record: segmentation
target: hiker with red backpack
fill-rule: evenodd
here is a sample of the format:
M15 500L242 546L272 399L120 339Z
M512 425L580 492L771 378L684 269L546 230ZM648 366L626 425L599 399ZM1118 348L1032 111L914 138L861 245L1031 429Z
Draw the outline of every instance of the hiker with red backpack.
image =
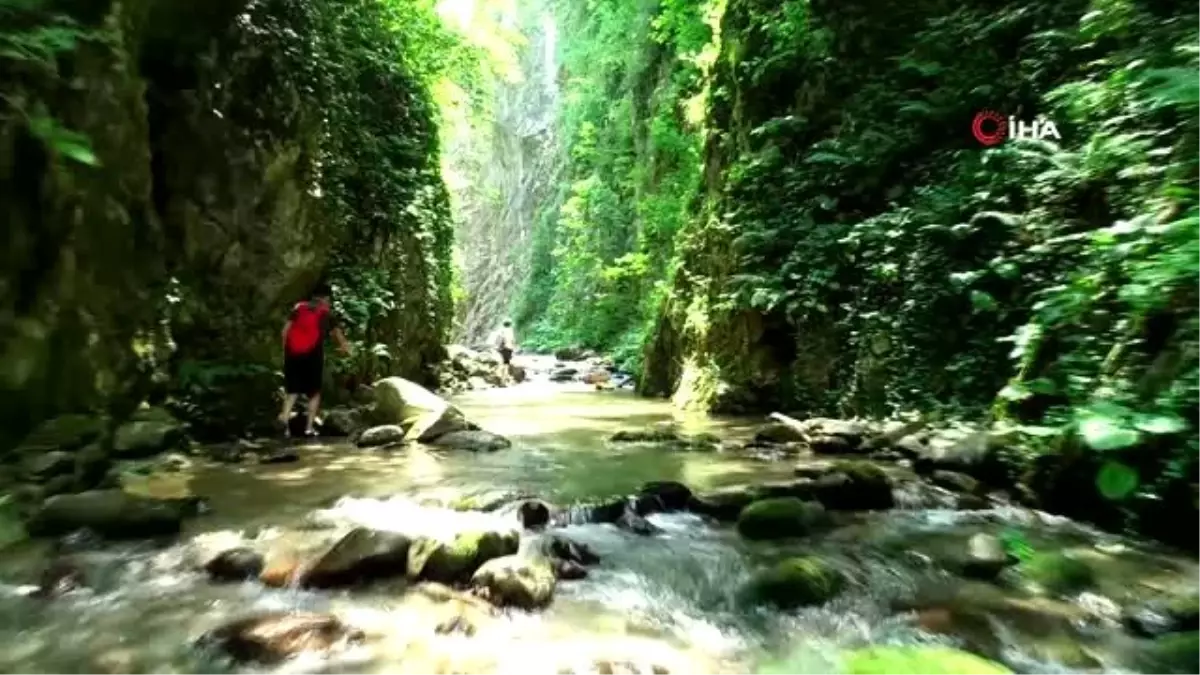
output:
M309 300L295 305L283 330L285 397L279 420L283 425L287 435L289 417L299 395L306 395L308 399L305 436L310 437L316 436L314 424L320 405L324 360L324 342L327 337L333 337L342 352L348 354L351 349L340 329L336 326L330 304L331 289L327 284L320 284Z

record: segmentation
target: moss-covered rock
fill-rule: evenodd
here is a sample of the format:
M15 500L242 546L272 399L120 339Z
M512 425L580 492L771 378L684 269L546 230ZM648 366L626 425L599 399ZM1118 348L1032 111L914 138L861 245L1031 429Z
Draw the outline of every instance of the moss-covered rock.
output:
M299 585L323 588L349 585L380 578L405 576L407 570L408 558L411 542L409 538L400 533L378 531L360 527L352 530L327 550L315 563L305 570Z
M45 421L21 442L21 451L39 451L43 452L52 450L69 451L75 450L95 441L105 434L108 422L104 417L82 414L67 414Z
M824 603L841 591L845 584L843 575L823 561L810 557L798 557L785 560L757 573L742 589L741 595L744 602L759 605L771 605L784 609Z
M556 586L557 575L549 560L533 556L508 555L487 561L472 575L471 583L486 599L499 606L510 606L528 610L544 607L550 603Z
M813 495L827 508L838 510L879 510L894 507L894 500L891 478L879 467L867 461L846 461L835 464L831 472L816 479L813 488Z
M1029 560L1020 564L1017 568L1023 579L1038 589L1051 594L1069 594L1083 590L1092 585L1096 574L1088 563L1067 553L1057 552L1035 553Z
M516 553L519 545L519 535L515 532L463 532L448 541L427 537L421 537L412 542L407 555L407 574L412 578L450 584L466 582L481 565L489 560Z
M944 674L977 675L1004 674L1013 672L1001 665L970 653L948 647L918 646L888 646L861 649L848 652L843 655L844 672L854 675L881 674L915 674L937 675Z
M782 497L759 500L748 505L739 514L737 528L740 534L749 539L771 539L804 536L823 526L827 521L827 515L821 504L814 502L807 502L795 497Z
M114 456L121 459L141 459L179 448L186 437L186 425L176 419L166 410L152 408L138 413L129 421L119 426L114 434L112 442L112 451Z

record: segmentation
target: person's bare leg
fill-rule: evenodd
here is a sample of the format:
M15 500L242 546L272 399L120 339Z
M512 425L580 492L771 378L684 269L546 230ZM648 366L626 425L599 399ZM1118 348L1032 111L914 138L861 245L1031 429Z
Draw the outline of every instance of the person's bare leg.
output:
M314 431L314 425L316 416L319 411L321 399L321 395L319 392L310 396L308 402L308 411L306 423L306 433L311 435Z
M294 406L298 397L296 394L285 394L283 405L279 418L280 422L287 424Z

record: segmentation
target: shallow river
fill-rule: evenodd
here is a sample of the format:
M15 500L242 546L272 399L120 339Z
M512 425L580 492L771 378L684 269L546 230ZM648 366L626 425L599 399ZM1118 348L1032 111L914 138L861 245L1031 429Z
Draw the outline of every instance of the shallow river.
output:
M111 546L84 556L92 588L49 601L25 597L21 586L35 579L40 551L8 557L0 600L0 670L7 672L230 672L236 669L193 648L196 637L223 622L257 610L296 608L331 611L371 635L366 645L327 661L294 661L274 670L289 672L589 672L624 672L611 663L641 664L642 672L829 672L840 649L868 644L934 642L966 647L1023 672L1136 672L1142 642L1127 636L1117 621L1119 607L1156 591L1197 584L1197 561L1022 509L963 511L935 508L937 502L910 495L893 511L856 517L826 535L785 546L744 543L733 531L682 513L650 517L664 532L645 538L602 524L566 528L573 538L591 545L603 558L586 580L559 583L552 607L535 615L517 612L482 627L474 637L433 635L427 617L393 584L357 591L304 591L211 583L195 569L189 544ZM379 499L399 496L409 501L356 503L378 518L421 518L435 524L446 512L417 504L495 489L526 490L558 505L628 493L647 480L677 480L696 490L792 476L794 462L766 461L724 454L669 451L644 445L613 445L605 440L615 430L674 420L686 432L712 432L729 439L750 435L751 422L675 417L666 403L642 400L622 392L592 392L582 385L530 384L463 395L455 401L482 427L513 439L513 448L485 455L412 449L381 454L333 444L303 447L299 463L260 466L211 466L197 471L191 488L211 501L213 513L190 522L183 540L206 532L259 538L300 527L311 512L346 496ZM1089 593L1064 600L1041 599L1016 588L958 580L932 562L976 532L1002 533L1016 531L1035 549L1073 549L1094 559L1099 581ZM849 590L823 607L784 613L742 608L734 592L758 565L797 550L829 559L851 579Z

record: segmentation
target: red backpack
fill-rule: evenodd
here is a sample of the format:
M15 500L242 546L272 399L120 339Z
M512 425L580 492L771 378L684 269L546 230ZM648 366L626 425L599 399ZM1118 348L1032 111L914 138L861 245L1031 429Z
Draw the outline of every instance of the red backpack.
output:
M296 355L310 353L322 340L321 326L322 319L327 315L329 310L328 305L322 304L314 308L309 302L300 302L295 307L295 313L286 338L286 349L289 354Z

